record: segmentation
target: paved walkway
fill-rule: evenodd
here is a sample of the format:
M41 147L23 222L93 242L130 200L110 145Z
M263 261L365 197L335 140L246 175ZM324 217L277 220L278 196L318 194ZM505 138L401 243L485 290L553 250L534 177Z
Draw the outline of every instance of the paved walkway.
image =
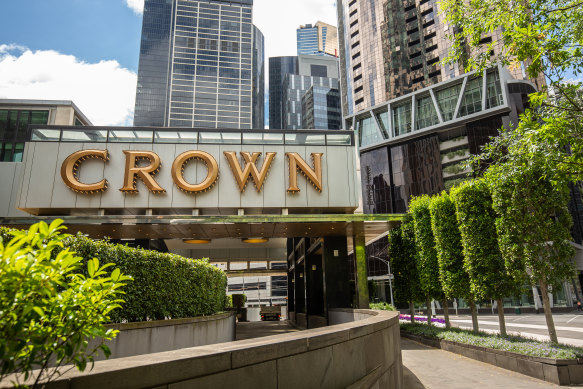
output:
M401 338L402 356L403 360L404 384L404 389L495 389L525 389L568 388L564 386L559 386L520 374L445 351L429 347L407 339Z
M236 340L242 340L274 335L298 331L298 330L286 321L262 321L260 322L239 322L236 326Z

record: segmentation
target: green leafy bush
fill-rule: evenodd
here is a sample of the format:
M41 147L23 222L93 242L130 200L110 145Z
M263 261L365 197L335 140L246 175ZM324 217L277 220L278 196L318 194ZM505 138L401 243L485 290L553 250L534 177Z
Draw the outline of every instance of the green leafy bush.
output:
M112 262L125 274L129 275L135 280L125 287L124 307L111 313L111 322L158 320L182 318L213 314L224 310L225 304L227 279L223 271L203 260L192 260L177 255L132 248L122 245L93 240L81 235L68 237L63 243L65 248L75 252L86 261L91 258L95 258L104 263ZM0 238L9 232L5 229L0 229Z
M575 359L583 357L583 348L547 342L543 342L527 338L516 336L511 336L503 337L498 335L485 333L481 332L476 334L469 331L456 328L447 329L436 327L430 327L422 324L402 323L400 325L401 331L420 336L447 340L465 344L512 352L529 356L559 359Z
M105 328L104 323L110 322L110 315L114 315L123 301L118 298L127 278L118 267L108 274L111 263L100 267L98 259L87 259L84 274L80 273L83 259L62 245L67 236L60 233L62 220L56 220L49 226L43 222L34 225L27 231L13 231L11 236L5 229L0 240L0 348L0 380L13 373L21 373L10 378L17 385L21 385L19 381L31 379L35 386L40 382L46 382L59 373L59 366L72 364L82 371L100 349L108 357L111 351L102 342L95 349L88 349L88 341L97 338L104 340L114 339L118 331ZM36 373L31 377L31 373L34 368Z
M379 303L370 303L370 309L377 310L396 311L396 308L390 304L389 304L385 302L381 302Z
M234 294L232 295L231 295L233 307L238 308L243 308L245 304L247 299L245 294Z

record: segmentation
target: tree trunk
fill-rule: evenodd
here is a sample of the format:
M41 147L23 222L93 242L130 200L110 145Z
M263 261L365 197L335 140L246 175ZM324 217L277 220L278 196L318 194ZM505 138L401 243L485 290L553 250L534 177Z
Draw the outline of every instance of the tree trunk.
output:
M506 330L504 313L503 300L504 299L500 298L496 300L497 302L498 308L498 315L499 321L500 335L504 337L508 336L507 335Z
M477 315L477 311L476 306L474 300L469 300L470 310L471 308L472 324L474 334L479 332L479 328Z
M543 279L541 279L540 282L541 291L545 316L549 333L550 341L554 343L558 343L558 341L551 309L548 291L548 287Z
M413 301L410 301L409 303L409 307L410 319L411 323L415 323L415 310Z
M432 325L431 320L431 299L428 297L426 297L427 313L427 323L430 327Z
M447 329L451 328L449 317L449 311L447 298L442 301L444 313L445 325Z

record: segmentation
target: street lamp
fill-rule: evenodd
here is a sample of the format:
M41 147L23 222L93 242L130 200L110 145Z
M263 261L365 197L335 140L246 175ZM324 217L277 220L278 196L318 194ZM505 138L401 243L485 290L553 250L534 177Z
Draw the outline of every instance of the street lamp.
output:
M386 264L388 268L388 271L387 276L389 281L390 293L391 304L394 308L393 292L392 285L392 280L394 279L394 275L391 273L390 262L382 258L374 256L369 256L369 258L373 258L378 260Z

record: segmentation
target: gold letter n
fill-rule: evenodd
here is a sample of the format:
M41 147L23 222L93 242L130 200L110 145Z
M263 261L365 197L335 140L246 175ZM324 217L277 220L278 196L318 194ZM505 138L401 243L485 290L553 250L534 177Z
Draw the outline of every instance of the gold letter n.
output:
M300 170L302 174L306 177L319 192L322 192L322 159L323 153L311 153L314 166L313 170L302 158L298 153L292 152L285 153L289 160L289 187L287 191L293 193L301 192L297 184L297 171Z

